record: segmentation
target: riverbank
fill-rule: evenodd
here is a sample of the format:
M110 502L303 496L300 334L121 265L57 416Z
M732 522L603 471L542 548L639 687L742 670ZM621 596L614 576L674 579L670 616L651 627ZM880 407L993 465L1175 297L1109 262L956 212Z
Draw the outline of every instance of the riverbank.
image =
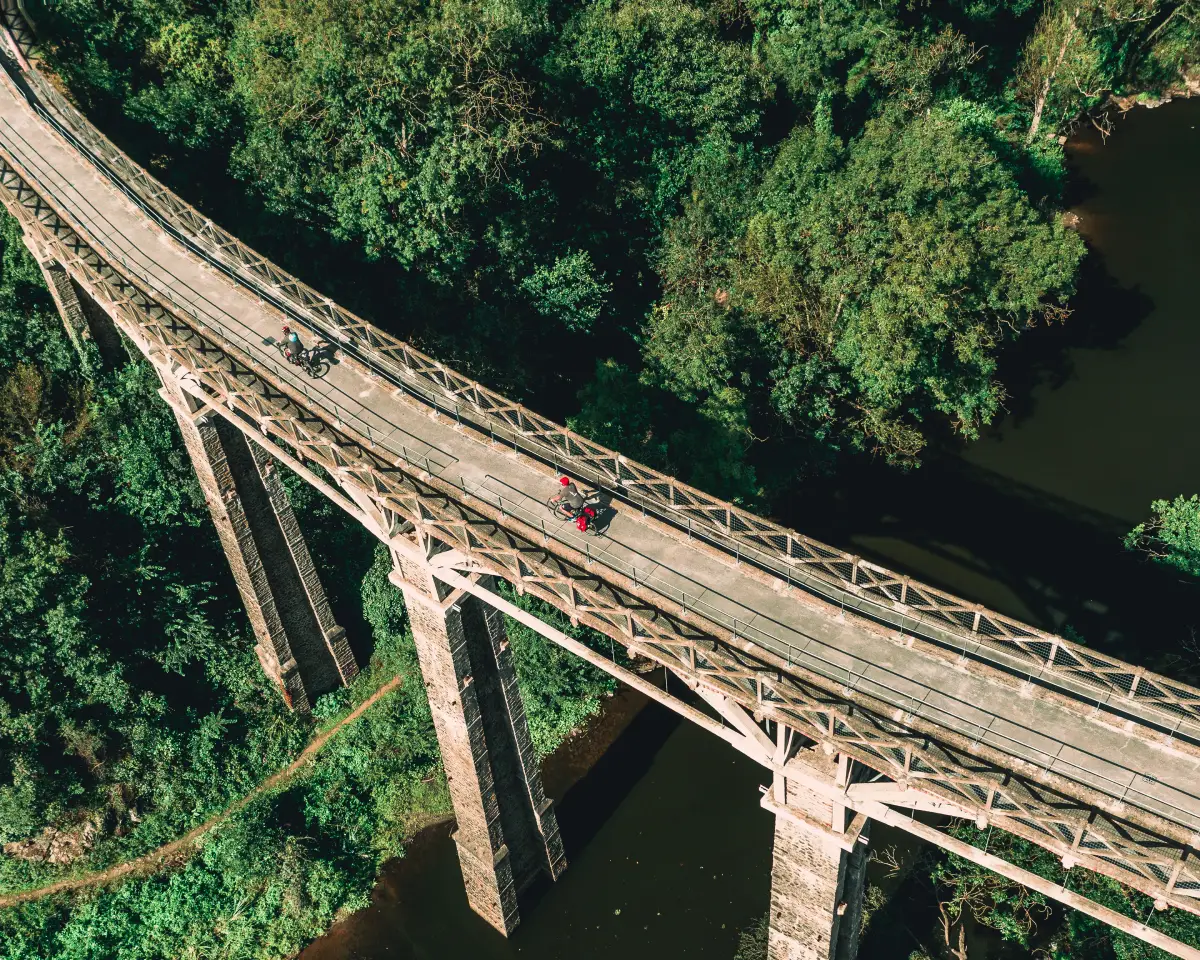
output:
M1188 173L1200 166L1200 99L1129 113L1105 145L1093 130L1071 140L1073 208L1092 250L1072 316L1063 325L1036 331L1006 359L1003 377L1013 385L1006 418L975 445L947 450L910 475L873 466L839 476L836 491L814 490L796 500L795 524L1008 612L1054 629L1075 628L1090 642L1161 662L1180 648L1195 621L1195 588L1124 550L1119 541L1155 497L1181 492L1200 474L1200 438L1186 428L1191 367L1200 351L1191 306L1196 294L1192 265L1200 259L1191 225L1200 217L1200 198ZM651 705L634 720L604 756L583 758L590 770L559 805L561 829L585 843L557 888L531 911L512 942L496 937L466 911L452 843L444 829L428 831L381 878L370 909L347 919L302 954L303 960L439 957L487 960L677 956L732 957L736 932L747 928L767 910L772 825L756 803L763 770L739 769L729 747L686 725L675 726ZM906 960L914 951L937 957L958 945L956 925L947 949L931 870L946 858L907 836L876 827L872 847L885 857L869 868L884 901L862 941L861 960ZM1111 956L1113 935L1104 928L1075 926L1055 912L1042 919L1036 946L1068 950L1074 936L1088 939L1096 956ZM968 910L966 943L971 959L1027 956L1028 950L975 921ZM645 889L648 907L632 914L627 892ZM1118 909L1134 908L1113 890L1096 889ZM713 770L731 773L726 784L714 785ZM991 913L1006 918L1006 904L997 903ZM981 878L972 895L989 889Z
M387 927L389 921L408 899L411 888L421 885L428 872L444 867L447 858L457 858L452 841L453 814L446 814L417 832L405 846L402 855L386 862L382 867L368 907L340 919L316 941L297 954L298 960L336 960L360 955L379 939L377 931ZM621 687L612 697L603 701L599 712L542 762L542 775L546 793L557 804L583 779L587 776L635 721L649 701L637 691Z

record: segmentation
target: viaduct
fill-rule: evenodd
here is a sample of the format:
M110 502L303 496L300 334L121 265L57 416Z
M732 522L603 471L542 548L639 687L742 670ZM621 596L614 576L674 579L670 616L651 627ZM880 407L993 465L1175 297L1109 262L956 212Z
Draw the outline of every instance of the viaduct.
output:
M1180 956L1200 960L1200 952L1155 930L1153 917L1130 919L948 835L917 813L944 814L1010 832L1051 850L1066 866L1097 871L1150 896L1158 908L1200 912L1200 691L1105 656L805 537L603 448L449 369L308 288L183 202L115 147L30 63L33 37L14 0L3 0L6 51L0 81L0 202L18 219L73 339L110 358L130 346L152 363L179 424L252 624L262 666L296 710L354 677L358 667L331 610L278 477L281 466L296 472L387 544L410 617L457 820L456 843L470 906L503 934L519 925L522 891L540 875L557 878L567 868L554 811L544 793L506 643L504 614L521 621L729 742L771 772L761 803L775 815L769 942L770 960L850 959L856 951L870 820L892 823ZM499 577L663 667L666 691L507 602L495 589ZM562 472L612 499L606 537L593 539L549 518L543 505ZM327 375L312 380L282 360L276 339L284 321L337 349Z

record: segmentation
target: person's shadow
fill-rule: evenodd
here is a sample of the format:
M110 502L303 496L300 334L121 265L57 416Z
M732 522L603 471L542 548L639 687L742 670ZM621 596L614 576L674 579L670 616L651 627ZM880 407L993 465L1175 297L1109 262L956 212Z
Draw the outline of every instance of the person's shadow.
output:
M606 534L611 523L616 514L615 510L612 506L612 495L602 490L597 490L587 498L586 505L590 506L597 512L593 522L594 529L598 535Z
M319 340L311 349L311 355L314 361L332 365L340 362L337 357L337 346L324 340Z

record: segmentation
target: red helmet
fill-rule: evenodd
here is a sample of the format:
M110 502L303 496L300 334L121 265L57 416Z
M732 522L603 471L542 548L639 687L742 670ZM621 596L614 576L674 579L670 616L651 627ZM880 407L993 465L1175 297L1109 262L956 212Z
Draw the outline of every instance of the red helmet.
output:
M286 323L283 327L283 332L286 333L290 332L290 328Z
M569 485L571 481L568 477L564 476L560 478L560 484L564 486Z

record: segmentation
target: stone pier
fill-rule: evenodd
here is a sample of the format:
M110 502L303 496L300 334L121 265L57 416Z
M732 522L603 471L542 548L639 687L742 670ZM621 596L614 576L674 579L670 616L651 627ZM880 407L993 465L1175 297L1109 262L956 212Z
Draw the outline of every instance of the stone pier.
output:
M769 921L768 960L853 960L857 952L862 913L862 900L867 860L866 823L824 793L813 789L810 781L777 774L771 789L763 796L763 806L776 814ZM811 777L843 787L852 767L847 758L830 757L810 751L797 760L811 771Z
M237 429L200 405L172 376L159 369L164 388L159 392L173 409L256 636L256 652L266 674L278 684L289 706L307 712L317 697L347 683L359 671L342 628L336 623L278 474L276 462L256 444L249 443ZM73 282L63 267L35 236L25 232L22 239L39 266L70 339L86 367L96 361L107 369L128 361L123 338L112 318Z
M518 895L542 874L556 880L567 865L553 807L544 794L537 758L528 731L505 631L503 615L471 594L452 589L434 579L428 567L396 553L392 580L403 591L457 821L454 837L470 907L505 936L520 923Z
M24 232L23 240L39 266L45 283L52 297L70 340L86 366L91 363L94 355L89 350L89 345L94 345L103 366L111 368L126 362L128 358L120 333L112 319L77 288L61 264L31 235Z
M318 696L344 685L359 671L342 628L336 623L278 474L278 466L268 454L220 416L205 410L180 384L164 377L163 398L172 406L257 639L255 650L266 674L279 685L287 702L296 710L308 711Z

